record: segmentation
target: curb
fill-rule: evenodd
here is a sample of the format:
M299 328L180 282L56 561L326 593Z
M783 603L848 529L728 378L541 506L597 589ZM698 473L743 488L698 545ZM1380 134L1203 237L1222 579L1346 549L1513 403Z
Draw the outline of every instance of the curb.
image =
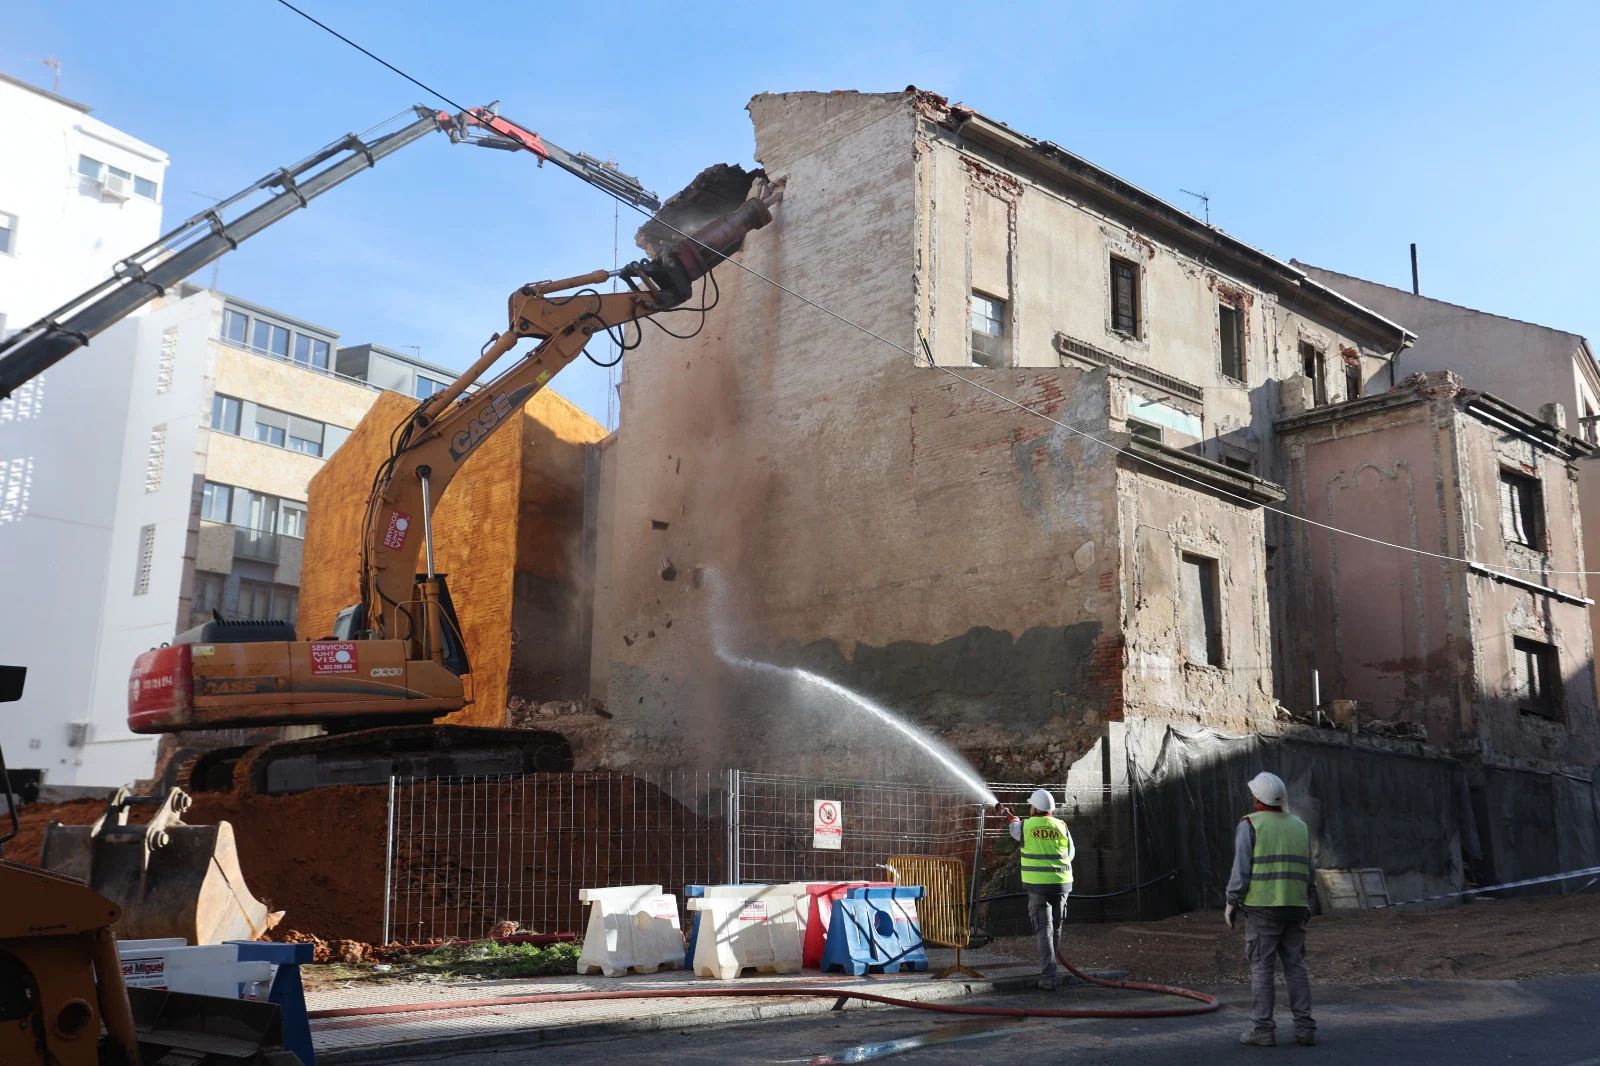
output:
M843 1001L830 1002L820 997L733 1005L598 1022L496 1032L493 1037L495 1049L530 1048L630 1036L661 1030L722 1027L764 1020L828 1013L842 1008ZM485 1033L454 1035L353 1048L317 1049L318 1066L350 1066L390 1062L396 1058L483 1050ZM896 984L889 987L896 996L921 1002L938 1002L991 993L1031 989L1037 975L955 983L939 979L914 985ZM885 1004L855 1003L850 1009L899 1010Z

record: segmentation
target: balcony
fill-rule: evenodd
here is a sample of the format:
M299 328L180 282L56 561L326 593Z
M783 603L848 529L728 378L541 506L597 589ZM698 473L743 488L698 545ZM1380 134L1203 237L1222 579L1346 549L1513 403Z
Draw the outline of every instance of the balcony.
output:
M281 555L280 535L273 533L242 527L234 527L234 554L236 558L249 559L276 565Z

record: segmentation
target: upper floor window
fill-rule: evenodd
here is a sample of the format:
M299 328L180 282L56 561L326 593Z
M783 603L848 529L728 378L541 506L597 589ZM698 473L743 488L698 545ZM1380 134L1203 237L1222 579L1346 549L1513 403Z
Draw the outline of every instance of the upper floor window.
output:
M327 455L349 435L348 430L248 401L218 393L213 398L211 425L214 430L237 436L246 436L258 441L319 457Z
M1362 371L1359 362L1353 361L1345 363L1345 396L1347 400L1359 397L1363 390Z
M154 180L136 175L127 170L110 165L86 155L80 155L77 170L79 175L99 183L108 192L124 198L130 195L155 201L158 195L158 184Z
M303 365L313 367L319 370L327 370L329 363L330 343L324 340L298 333L295 336L294 361Z
M286 359L289 351L289 330L261 319L256 319L251 344L252 349Z
M1183 636L1187 661L1214 666L1222 666L1222 648L1216 560L1184 552L1182 556L1182 586Z
M200 514L202 518L221 523L231 522L232 486L206 481L203 487L202 502Z
M1537 478L1503 468L1500 472L1500 504L1503 535L1508 542L1539 549L1543 541L1543 511L1541 486Z
M1112 326L1114 331L1132 337L1138 336L1140 332L1141 306L1139 287L1139 269L1135 263L1113 255L1110 259Z
M1299 345L1303 375L1312 382L1314 406L1322 406L1327 404L1327 393L1325 375L1325 353L1308 342L1302 341Z
M17 215L0 212L0 254L14 255L17 226Z
M1222 374L1234 380L1244 382L1246 378L1244 343L1245 338L1243 313L1241 309L1227 304L1219 304L1218 311Z
M1514 637L1512 671L1513 695L1523 713L1553 718L1559 717L1561 712L1560 679L1556 649L1552 645L1523 637Z
M1597 431L1596 422L1600 421L1594 408L1586 398L1581 400L1581 405L1582 414L1579 420L1580 433L1583 440L1591 444L1595 444L1600 441L1600 431Z
M448 383L442 382L418 373L415 378L414 393L417 399L425 400L438 393L442 392L448 387Z
M211 427L216 430L234 435L239 435L242 409L241 400L218 393L214 395L211 422Z
M333 338L306 332L285 323L260 314L229 306L223 310L221 338L227 342L268 356L293 362L306 368L328 373L330 369Z
M971 344L970 357L971 365L986 367L1004 367L1009 364L1006 341L1006 301L974 291L971 297Z

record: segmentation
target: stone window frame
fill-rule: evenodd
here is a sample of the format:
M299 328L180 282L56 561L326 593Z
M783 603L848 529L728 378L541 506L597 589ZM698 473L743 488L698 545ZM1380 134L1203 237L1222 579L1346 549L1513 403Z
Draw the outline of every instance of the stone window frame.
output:
M1102 280L1105 334L1124 346L1146 352L1150 351L1150 295L1148 262L1151 251L1131 234L1102 226ZM1136 302L1136 332L1131 334L1116 328L1112 259L1118 259L1129 263L1135 268Z
M1519 657L1528 650L1518 645L1532 645L1540 649L1537 653L1544 662L1540 672L1548 678L1547 692L1542 699L1543 707L1530 706L1514 685L1508 697L1518 711L1519 718L1534 719L1561 725L1568 724L1564 686L1560 663L1560 647L1550 634L1528 626L1514 624L1508 627L1506 635L1507 647L1512 665L1510 676L1514 684L1517 678Z
M1222 545L1206 540L1171 530L1169 536L1172 547L1174 566L1173 572L1177 577L1177 658L1185 670L1205 671L1220 675L1231 672L1231 628L1225 593L1227 574L1225 570L1228 554ZM1190 659L1187 653L1182 603L1185 556L1195 556L1212 562L1214 566L1217 625L1218 662L1214 664Z

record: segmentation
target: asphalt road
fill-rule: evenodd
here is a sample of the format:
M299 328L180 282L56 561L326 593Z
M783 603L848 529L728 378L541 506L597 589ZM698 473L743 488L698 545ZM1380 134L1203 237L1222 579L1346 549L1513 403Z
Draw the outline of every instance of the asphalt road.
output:
M1237 987L1222 991L1223 1011L1195 1018L1137 1021L1022 1021L961 1018L901 1010L851 1010L822 1017L783 1019L729 1028L664 1031L633 1037L554 1046L487 1048L471 1053L393 1058L392 1063L449 1063L453 1066L505 1066L525 1062L559 1062L566 1066L621 1062L795 1064L876 1062L950 1064L1072 1062L1097 1066L1254 1063L1280 1055L1298 1063L1401 1063L1407 1066L1537 1063L1541 1066L1600 1066L1600 975L1523 981L1418 981L1382 986L1315 989L1321 1042L1311 1049L1293 1045L1284 1003L1280 1002L1279 1045L1276 1049L1244 1048L1235 1041L1248 1024L1248 991ZM1079 990L980 997L963 1003L1065 1005L1116 1000Z

